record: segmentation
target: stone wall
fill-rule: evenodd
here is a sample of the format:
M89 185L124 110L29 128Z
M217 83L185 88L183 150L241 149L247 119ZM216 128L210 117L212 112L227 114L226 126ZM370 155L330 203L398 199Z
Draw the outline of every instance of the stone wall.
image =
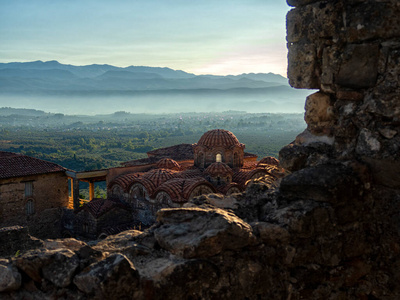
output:
M54 173L13 178L9 179L2 179L0 182L0 227L12 226L14 225L27 226L31 234L40 237L44 236L51 237L59 237L60 227L59 221L61 213L59 208L68 207L68 189L67 178L64 172L59 173ZM32 196L25 196L25 182L32 181ZM34 204L34 213L30 215L27 214L26 205L28 200L32 200Z
M320 90L306 99L305 119L309 127L280 152L281 164L288 172L275 190L263 182L252 183L243 194L236 194L223 198L217 195L199 196L182 208L159 210L156 224L144 232L127 231L90 245L74 240L44 241L45 247L18 257L0 260L0 298L13 299L32 297L40 298L101 299L109 298L166 299L400 299L400 185L397 168L399 163L399 102L400 4L397 0L335 0L331 1L287 0L296 7L288 14L289 79L295 88L311 88Z
M318 141L324 142L332 147L331 157L340 160L357 160L366 164L371 168L375 182L390 187L400 188L399 158L400 138L399 132L400 100L399 76L400 72L400 6L398 1L357 1L330 1L288 0L288 3L296 7L287 14L287 37L289 53L288 75L290 83L293 87L320 90L307 98L305 118L308 125L307 131L297 141L296 145L306 145ZM283 162L288 169L298 169L292 162ZM301 166L306 166L314 163L311 158Z
M0 257L9 256L17 256L27 250L36 248L42 246L42 242L38 239L30 236L26 227L18 226L13 226L7 227L0 228Z

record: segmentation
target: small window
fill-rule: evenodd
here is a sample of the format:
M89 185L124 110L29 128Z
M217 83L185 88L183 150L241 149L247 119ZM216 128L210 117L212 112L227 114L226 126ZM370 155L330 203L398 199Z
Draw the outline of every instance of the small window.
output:
M26 204L26 213L27 215L31 215L34 214L35 211L34 206L34 201L31 199L29 199Z
M218 153L216 156L216 162L222 162L222 155Z
M28 197L33 196L33 182L31 181L29 182L25 182L25 197Z

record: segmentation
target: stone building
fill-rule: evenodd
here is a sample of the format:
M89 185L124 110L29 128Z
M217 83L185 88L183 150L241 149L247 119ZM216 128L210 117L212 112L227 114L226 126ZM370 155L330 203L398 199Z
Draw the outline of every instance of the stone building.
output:
M7 152L0 152L0 227L4 227L14 225L28 226L31 233L40 236L44 236L47 232L50 236L56 234L56 232L54 224L59 222L61 212L59 208L68 206L68 179L65 173L65 169L59 165L24 155Z
M155 214L160 208L181 207L184 203L197 196L205 194L216 193L227 195L244 191L251 180L263 177L267 177L274 182L281 175L281 171L277 165L277 160L273 158L266 158L257 163L257 155L244 152L245 145L239 142L235 135L231 131L216 129L205 132L196 144L183 144L155 150L148 153L148 158L124 163L122 167L110 169L107 176L108 188L108 197L130 204L135 214L134 218L146 225L152 224L155 220Z
M126 205L119 201L115 201L107 199L93 199L93 200L74 211L75 215L74 230L73 234L77 236L84 236L88 238L95 239L102 235L102 234L107 235L133 228L132 214L129 206Z

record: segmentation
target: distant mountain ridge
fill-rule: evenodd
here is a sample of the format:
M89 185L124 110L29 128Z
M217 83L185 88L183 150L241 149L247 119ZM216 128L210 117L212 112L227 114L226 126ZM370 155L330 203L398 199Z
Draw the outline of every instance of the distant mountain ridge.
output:
M271 73L254 73L222 76L210 75L198 75L168 68L137 66L131 66L123 68L110 65L94 65L78 66L62 64L56 61L35 61L33 62L24 62L0 63L0 92L21 93L27 92L66 91L134 91L167 90L218 89L222 90L242 88L266 88L283 85L288 86L287 79L280 75Z

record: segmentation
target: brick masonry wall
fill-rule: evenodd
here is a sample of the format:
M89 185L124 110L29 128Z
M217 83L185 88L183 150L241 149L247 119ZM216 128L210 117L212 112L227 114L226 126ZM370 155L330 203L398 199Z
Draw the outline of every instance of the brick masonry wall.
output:
M16 225L28 226L30 232L44 236L43 229L53 233L49 236L54 236L54 224L60 216L59 208L68 206L68 189L67 178L64 173L52 173L33 176L28 176L16 178L6 179L0 181L0 227ZM32 215L27 215L26 210L26 201L33 198L35 213ZM25 182L33 181L33 195L25 198Z

